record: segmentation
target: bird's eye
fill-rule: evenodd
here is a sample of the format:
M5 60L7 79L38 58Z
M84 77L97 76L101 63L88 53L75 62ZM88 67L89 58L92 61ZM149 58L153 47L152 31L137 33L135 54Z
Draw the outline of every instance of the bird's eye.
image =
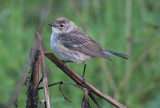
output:
M64 25L65 24L60 24L61 29Z

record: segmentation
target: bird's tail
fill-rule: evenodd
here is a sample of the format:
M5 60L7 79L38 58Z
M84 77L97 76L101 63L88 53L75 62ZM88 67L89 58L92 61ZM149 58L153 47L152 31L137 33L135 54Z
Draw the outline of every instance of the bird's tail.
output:
M106 55L110 55L120 57L126 59L130 58L129 57L128 55L123 54L111 51L107 50L104 49L103 51Z

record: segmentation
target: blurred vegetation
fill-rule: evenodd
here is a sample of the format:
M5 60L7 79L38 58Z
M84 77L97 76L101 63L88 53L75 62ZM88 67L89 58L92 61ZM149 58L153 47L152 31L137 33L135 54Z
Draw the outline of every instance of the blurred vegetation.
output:
M51 52L50 43L51 27L48 26L48 23L53 22L58 17L63 16L73 21L85 31L88 35L94 39L105 48L130 55L130 60L125 60L112 56L113 62L111 62L101 59L96 58L88 61L86 73L86 80L105 93L112 97L113 97L130 108L159 108L160 92L160 25L160 0L54 0L50 1L49 12L45 20L45 24L42 33L43 42L47 51ZM35 33L39 27L40 23L44 17L45 13L46 1L42 0L0 0L0 106L7 105L17 82L20 77L28 57L30 49L33 45ZM51 108L80 108L81 100L83 96L83 91L75 87L64 85L63 90L66 95L73 103L67 103L63 98L57 86L50 88ZM63 80L64 81L72 82L69 78L47 59L46 58L48 70L49 84ZM19 108L24 108L26 103L26 93L27 87L24 87L19 95L17 105L18 103ZM78 64L70 63L69 66L79 74L82 76L83 64ZM107 102L97 97L104 108L111 108L111 105ZM41 91L40 100L43 99L43 91ZM90 99L91 106L95 107L96 106Z

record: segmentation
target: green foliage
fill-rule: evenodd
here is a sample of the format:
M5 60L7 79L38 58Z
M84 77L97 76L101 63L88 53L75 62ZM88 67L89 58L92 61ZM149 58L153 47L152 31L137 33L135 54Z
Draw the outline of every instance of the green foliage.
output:
M111 62L96 58L88 61L86 73L86 80L105 93L131 108L158 108L159 106L158 102L159 98L160 80L159 75L160 77L160 49L160 15L159 13L160 1L156 0L132 0L131 7L126 7L126 0L60 0L53 0L51 6L50 11L47 17L42 34L43 41L47 51L52 52L50 45L51 26L50 28L47 23L53 22L58 17L63 16L73 21L85 31L88 35L94 39L105 48L111 50L118 52L126 53L130 53L130 59L126 61L122 59L114 57L110 57L115 61ZM44 5L46 1L42 0L37 1L25 0L1 0L0 7L0 96L0 105L6 105L11 96L15 86L20 76L29 55L29 51L33 44L34 40L34 35L38 27L43 16ZM57 86L50 88L51 108L75 108L80 107L81 100L84 92L77 88L67 85L63 85L62 87L65 94L73 103L67 103L63 98ZM64 81L72 82L69 78L47 59L46 58L48 70L49 84L63 80ZM18 106L21 108L25 107L26 97L26 87L24 87L18 98ZM80 75L82 74L83 66L82 64L76 64L70 63L69 66ZM111 108L111 105L107 102L97 97L98 100L104 107ZM127 20L131 23L130 27L131 27L130 31L126 31ZM126 15L129 8L132 10L130 12L131 16L128 20ZM40 91L40 99L44 99L43 91ZM110 83L108 72L109 72L114 83ZM91 106L95 107L95 105L90 98ZM125 35L129 32L129 36ZM115 91L117 87L118 92Z

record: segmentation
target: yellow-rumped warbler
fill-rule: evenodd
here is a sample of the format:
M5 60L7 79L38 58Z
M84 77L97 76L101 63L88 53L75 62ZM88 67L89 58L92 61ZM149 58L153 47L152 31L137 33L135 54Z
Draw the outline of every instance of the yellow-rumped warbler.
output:
M87 62L86 61L86 60L91 58L96 57L107 59L111 61L111 59L107 56L110 55L117 56L123 58L128 59L128 56L123 54L107 50L104 49L92 39L85 34L80 28L71 21L66 18L63 17L57 18L54 23L49 23L50 26L52 26L51 43L50 41L51 47L62 59L63 63L70 62L80 63L84 63L84 68L82 77L84 80L84 76Z

